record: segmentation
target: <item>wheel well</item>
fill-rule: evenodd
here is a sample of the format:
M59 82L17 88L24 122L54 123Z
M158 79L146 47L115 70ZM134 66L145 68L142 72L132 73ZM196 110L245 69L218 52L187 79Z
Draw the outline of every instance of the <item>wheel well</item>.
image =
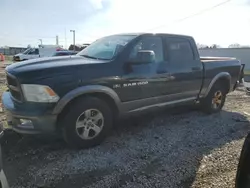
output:
M83 94L79 96L76 97L68 103L67 104L60 113L57 118L57 128L60 128L60 119L61 121L63 116L64 117L68 112L70 108L69 108L73 103L81 98L88 97L95 97L100 99L106 102L109 106L112 111L113 115L114 115L114 119L118 116L119 112L119 110L113 98L111 97L107 94L103 93L98 93L98 92L96 93L91 93Z
M226 77L223 77L219 78L216 82L216 83L220 83L225 87L226 91L226 93L229 93L230 89L230 80Z

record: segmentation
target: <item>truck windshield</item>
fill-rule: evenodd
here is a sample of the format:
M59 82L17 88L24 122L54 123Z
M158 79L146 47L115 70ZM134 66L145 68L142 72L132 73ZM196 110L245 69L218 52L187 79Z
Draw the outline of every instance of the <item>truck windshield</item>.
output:
M110 36L99 39L91 44L76 55L78 55L83 56L89 58L96 59L109 60L113 59L116 55L120 53L122 50L127 44L129 42L137 36L135 35L112 35L114 36Z

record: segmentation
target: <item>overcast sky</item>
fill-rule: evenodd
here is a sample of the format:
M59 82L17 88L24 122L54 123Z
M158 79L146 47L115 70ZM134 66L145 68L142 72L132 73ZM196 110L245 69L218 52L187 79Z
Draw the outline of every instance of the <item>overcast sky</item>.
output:
M160 32L186 34L194 36L197 42L205 44L219 44L223 46L227 46L232 43L238 43L246 45L250 45L250 0L232 0L227 4L180 22L179 20L187 16L192 15L226 0L70 0L0 0L0 18L1 22L0 31L0 46L8 45L9 46L26 46L29 44L36 47L39 43L39 39L43 39L43 44L55 44L55 38L58 34L60 44L66 46L72 43L72 33L70 33L70 29L76 30L76 43L81 43L90 42L100 37L110 34L123 32Z

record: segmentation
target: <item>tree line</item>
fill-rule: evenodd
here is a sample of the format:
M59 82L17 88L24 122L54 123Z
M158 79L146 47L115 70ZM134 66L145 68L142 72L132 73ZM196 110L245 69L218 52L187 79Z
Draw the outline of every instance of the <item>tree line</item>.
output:
M221 48L221 46L217 44L207 45L197 43L197 44L198 49L202 49L217 48ZM230 48L250 48L250 46L246 45L241 45L237 43L233 43L235 44L231 44L227 47Z

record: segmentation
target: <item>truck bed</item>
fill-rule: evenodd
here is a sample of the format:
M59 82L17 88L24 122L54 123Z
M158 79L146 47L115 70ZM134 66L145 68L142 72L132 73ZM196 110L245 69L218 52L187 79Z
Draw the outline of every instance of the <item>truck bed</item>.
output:
M240 75L241 67L240 61L235 58L219 57L201 57L200 59L203 64L204 70L204 80L202 89L201 94L203 94L204 93L206 88L208 88L211 81L215 76L223 72L224 71L230 74L231 75ZM234 77L231 78L231 83L235 83L240 78Z

